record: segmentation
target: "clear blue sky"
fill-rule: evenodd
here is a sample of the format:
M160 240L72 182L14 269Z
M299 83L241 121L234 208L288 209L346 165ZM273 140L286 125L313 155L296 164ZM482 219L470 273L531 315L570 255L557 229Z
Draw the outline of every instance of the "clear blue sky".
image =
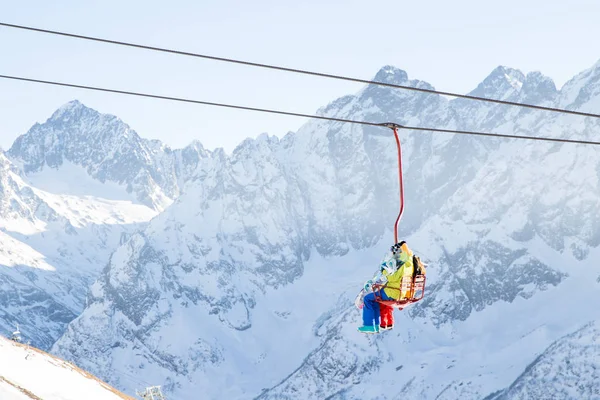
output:
M310 0L300 1L266 0L244 1L219 0L171 1L62 0L58 1L0 0L1 21L229 57L371 79L382 65L391 64L408 71L409 77L426 80L440 90L469 92L498 65L512 66L526 72L538 70L554 79L559 88L575 74L593 65L600 57L600 0L507 0L500 2L473 0L402 1L398 0ZM339 96L358 91L361 85L181 57L8 29L0 28L0 73L139 91L311 113ZM36 122L43 122L62 104L75 98L102 112L115 114L128 123L143 137L160 139L173 147L181 147L198 138L207 148L223 147L229 152L245 137L254 137L263 132L280 136L304 123L302 119L213 108L0 80L0 146L7 148L17 136L24 133Z

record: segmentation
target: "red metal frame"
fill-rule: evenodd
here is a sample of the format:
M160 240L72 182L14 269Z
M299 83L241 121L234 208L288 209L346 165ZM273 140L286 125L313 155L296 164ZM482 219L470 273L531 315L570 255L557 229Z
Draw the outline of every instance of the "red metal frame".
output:
M424 296L426 277L425 275L416 275L413 281L412 276L403 278L401 285L402 289L394 288L394 290L405 290L407 285L412 297L398 300L383 300L377 294L378 290L382 290L387 286L383 285L373 285L373 291L375 294L376 301L380 304L392 307L402 309L406 306L421 300Z
M394 226L394 244L398 243L398 226L403 214L404 210L404 193L403 182L402 161L401 146L400 141L398 135L398 127L394 126L393 129L394 134L397 147L398 161L399 174L400 208L399 213Z

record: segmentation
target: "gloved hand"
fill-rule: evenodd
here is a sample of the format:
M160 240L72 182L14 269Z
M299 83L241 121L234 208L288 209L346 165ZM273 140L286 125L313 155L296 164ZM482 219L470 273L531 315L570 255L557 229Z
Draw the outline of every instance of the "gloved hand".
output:
M364 299L365 293L361 291L356 297L354 303L355 305L359 310L363 308L364 304Z
M365 283L364 288L364 289L367 293L368 292L372 291L373 280L369 280Z
M388 274L393 274L394 270L395 272L395 268L393 268L393 265L395 260L391 261L388 261L381 264L381 272L387 271Z
M380 272L385 272L383 271L387 270L387 267L385 262L383 262L382 264L381 262L380 268Z

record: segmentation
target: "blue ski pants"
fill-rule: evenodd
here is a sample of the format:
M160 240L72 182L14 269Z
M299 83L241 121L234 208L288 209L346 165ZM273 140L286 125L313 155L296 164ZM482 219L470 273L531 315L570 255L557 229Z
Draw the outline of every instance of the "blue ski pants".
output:
M382 300L395 300L386 295L383 290L379 290L378 292L372 293L367 294L364 298L363 315L363 326L379 326L380 322L380 306L377 302L375 298L375 294L381 297Z

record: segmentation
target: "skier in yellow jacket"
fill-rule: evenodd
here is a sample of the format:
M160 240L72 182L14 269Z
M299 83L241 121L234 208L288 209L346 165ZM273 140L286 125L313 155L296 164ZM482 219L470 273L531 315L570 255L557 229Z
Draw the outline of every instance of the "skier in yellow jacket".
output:
M402 281L405 276L411 277L411 283L414 268L413 263L413 253L408 247L404 241L396 244L391 247L391 253L385 258L380 267L380 274L373 279L367 282L365 286L365 291L369 291L374 282L386 282L383 288L375 291L364 296L363 319L363 326L358 328L358 332L369 333L378 333L380 328L384 330L393 328L393 308L389 306L381 305L377 302L378 298L382 300L398 300L411 297L411 285L402 288Z

